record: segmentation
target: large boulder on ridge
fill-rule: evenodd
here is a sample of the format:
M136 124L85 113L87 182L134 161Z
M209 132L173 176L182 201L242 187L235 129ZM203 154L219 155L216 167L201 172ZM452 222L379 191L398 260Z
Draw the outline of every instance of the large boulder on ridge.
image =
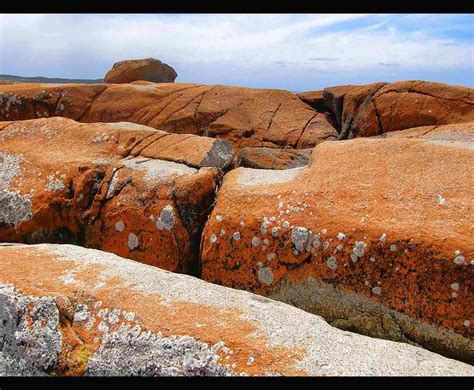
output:
M172 67L154 58L146 58L148 59L132 60L126 60L115 63L112 68L107 73L104 78L105 83L129 83L134 81L143 80L158 83L173 83L178 75Z
M310 148L328 139L334 139L336 134L329 117L312 109L289 91L177 83L160 84L136 82L129 84L94 84L90 85L68 84L30 84L0 85L0 121L32 119L41 117L60 116L67 117L80 122L131 122L149 126L172 133L201 135L228 140L236 150L241 147Z
M0 331L0 351L3 356L3 372L8 375L128 376L259 375L384 375L474 375L473 367L413 346L362 336L333 328L321 318L288 305L243 292L214 285L192 277L168 272L100 251L67 245L42 244L30 246L0 246L0 320L3 325Z
M0 123L0 241L35 243L43 242L72 243L97 248L170 270L181 272L197 272L199 238L206 216L206 211L212 204L221 169L231 161L233 154L227 141L191 135L169 134L149 127L128 123L104 123L84 124L60 117L54 118Z
M474 311L474 179L473 171L474 151L474 131L472 127L453 139L436 133L422 139L391 138L381 139L366 138L319 144L313 151L310 167L278 171L238 168L227 174L218 194L218 200L202 234L202 277L211 282L246 290L281 300L322 316L335 326L373 336L420 345L444 355L474 363L474 331L472 315Z

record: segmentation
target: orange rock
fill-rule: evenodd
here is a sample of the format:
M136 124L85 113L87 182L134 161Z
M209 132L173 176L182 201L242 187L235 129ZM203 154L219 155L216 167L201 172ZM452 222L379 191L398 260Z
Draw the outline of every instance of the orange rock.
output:
M149 127L128 123L105 123L83 124L64 118L50 118L7 123L0 131L0 241L36 243L45 242L74 243L103 249L123 256L178 272L197 272L199 233L206 217L206 211L211 205L219 176L218 169L223 169L234 156L227 141L191 135L169 134Z
M149 59L135 60L126 60L118 62L113 65L112 69L108 71L104 78L105 83L128 83L139 80L144 80L159 83L172 83L178 75L172 67L156 59L148 58Z
M474 120L474 92L472 88L422 81L403 81L385 85L378 83L360 87L349 92L344 96L343 120L341 138L349 136L371 136L397 130L412 128L420 126L467 122Z
M0 120L21 120L52 116L63 116L82 122L115 122L124 121L146 125L172 133L205 135L229 140L236 149L243 147L277 147L310 148L326 139L333 139L335 131L327 115L319 114L304 103L295 95L287 91L176 83L157 84L140 82L131 84L99 84L91 85L69 84L58 85L50 84L21 84L0 86Z
M201 245L202 277L208 281L261 294L290 303L322 316L335 326L373 336L422 345L431 350L457 359L474 362L473 324L474 302L474 224L474 185L472 135L471 141L432 139L360 139L336 142L325 142L314 148L311 166L281 171L273 171L239 168L227 174L219 191L217 203L204 229Z
M226 375L457 375L469 376L474 374L472 367L416 347L362 336L333 328L319 317L279 302L210 284L195 278L168 272L100 251L67 245L0 246L0 319L2 323L2 351L0 373L10 375L99 376Z
M292 149L259 148L258 148L241 148L235 159L234 167L246 167L260 169L276 169L278 170L294 168L308 165L310 163L311 149L296 150Z
M341 119L343 111L343 104L345 95L351 91L360 87L356 85L339 85L341 86L328 87L323 90L323 95L324 103L327 109L333 114L336 124L336 128L339 129L341 128Z
M316 110L322 112L328 111L328 109L325 104L323 92L322 90L318 91L311 91L303 92L296 95L305 103L309 105Z
M397 131L385 133L379 137L381 138L421 138L434 141L449 141L454 143L461 142L467 143L474 142L474 122L468 122L466 123L457 123L445 125L427 126L423 126Z

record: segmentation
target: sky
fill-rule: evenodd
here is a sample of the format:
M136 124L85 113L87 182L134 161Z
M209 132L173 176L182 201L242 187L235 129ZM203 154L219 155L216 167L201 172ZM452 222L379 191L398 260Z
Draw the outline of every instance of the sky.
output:
M154 57L172 66L178 73L177 82L233 85L262 88L275 88L296 91L318 90L328 86L346 84L364 84L378 81L425 80L474 87L474 14L300 14L86 14L80 15L0 14L0 73L13 75L95 79L102 78L115 62L126 59Z

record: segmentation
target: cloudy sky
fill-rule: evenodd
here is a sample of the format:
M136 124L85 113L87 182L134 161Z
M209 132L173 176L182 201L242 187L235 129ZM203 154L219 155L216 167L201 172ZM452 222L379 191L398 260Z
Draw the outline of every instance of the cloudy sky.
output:
M114 62L125 59L155 57L173 66L178 74L177 82L191 82L289 89L294 91L311 90L338 84L354 84L411 79L421 79L474 87L474 15L436 15L406 14L402 15L360 14L267 14L213 14L173 14L49 15L32 14L12 15L0 15L0 74L74 78L102 78Z

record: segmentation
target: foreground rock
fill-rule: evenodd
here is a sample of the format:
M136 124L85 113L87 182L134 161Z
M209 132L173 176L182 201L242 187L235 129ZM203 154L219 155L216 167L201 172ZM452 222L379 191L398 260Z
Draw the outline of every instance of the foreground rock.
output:
M287 302L322 316L335 326L373 336L421 345L436 352L465 361L474 362L473 326L474 292L474 176L473 172L474 150L472 140L388 139L363 139L323 143L314 149L311 167L280 171L268 171L240 168L227 174L218 195L218 201L205 227L201 244L202 277L208 281L261 294Z
M233 154L227 141L191 135L170 134L147 127L129 123L106 123L82 124L62 117L14 122L1 122L0 128L0 241L35 243L43 242L72 243L98 248L177 272L196 272L200 232L206 217L206 212L214 199L214 193L219 177L218 171L231 161Z
M309 165L311 158L311 149L296 150L292 149L259 148L258 148L242 148L237 155L234 163L234 167L246 167L260 169L273 169L277 170L288 169Z
M173 84L134 83L132 84L102 84L88 85L66 84L32 84L0 85L0 120L20 120L54 116L61 116L70 118L80 122L113 122L128 121L149 126L172 133L205 135L229 140L235 149L242 147L277 147L310 148L327 139L335 139L335 130L328 115L315 111L293 94L287 91L190 84Z
M1 329L0 344L7 374L34 375L280 375L474 375L473 367L412 346L365 337L333 328L320 318L290 306L247 293L216 286L188 276L175 274L99 251L66 245L44 245L0 247L0 317L4 325Z
M178 75L172 67L156 59L148 58L149 59L135 60L127 60L118 62L113 65L112 69L108 71L104 78L105 83L129 83L134 81L143 80L158 83L173 83Z

